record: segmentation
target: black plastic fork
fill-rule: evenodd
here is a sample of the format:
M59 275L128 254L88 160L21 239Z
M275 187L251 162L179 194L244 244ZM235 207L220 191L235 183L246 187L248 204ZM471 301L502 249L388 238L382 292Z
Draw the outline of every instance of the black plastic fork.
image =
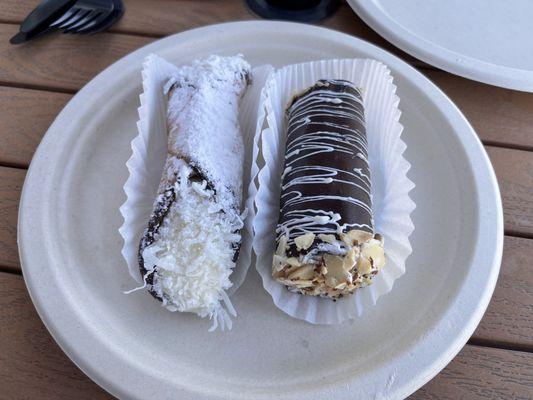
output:
M40 5L27 16L21 25L20 30L10 41L13 44L19 44L54 30L60 30L66 33L76 33L85 34L96 33L106 29L119 19L122 15L124 11L122 0L44 0Z

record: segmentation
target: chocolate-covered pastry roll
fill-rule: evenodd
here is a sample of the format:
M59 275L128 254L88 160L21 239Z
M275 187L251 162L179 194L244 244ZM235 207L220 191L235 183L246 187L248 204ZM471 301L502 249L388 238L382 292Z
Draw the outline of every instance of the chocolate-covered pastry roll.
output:
M363 101L360 90L347 80L319 80L316 84L295 97L287 109L287 131L285 161L282 182L279 219L276 234L277 249L273 261L273 277L293 291L308 295L314 295L335 298L352 293L358 288L368 285L385 263L382 237L374 232L372 211L371 176L368 160Z
M202 317L208 316L213 319L213 326L231 327L230 314L236 315L225 291L231 287L230 275L237 259L241 239L240 230L244 226L241 206L244 148L238 122L239 102L250 80L250 65L241 57L211 57L181 68L168 82L165 89L168 94L167 118L168 144L167 156L152 214L140 242L139 251L139 264L149 292L171 311L193 312Z

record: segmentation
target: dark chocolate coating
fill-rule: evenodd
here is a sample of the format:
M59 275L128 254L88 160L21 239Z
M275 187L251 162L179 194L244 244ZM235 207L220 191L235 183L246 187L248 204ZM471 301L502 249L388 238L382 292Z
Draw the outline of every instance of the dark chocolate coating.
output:
M294 98L287 110L287 133L284 171L289 166L291 171L285 174L282 183L278 232L278 240L283 231L280 226L291 222L290 212L299 211L303 214L310 215L306 210L319 210L340 215L339 225L350 224L343 231L358 229L373 233L373 219L371 210L370 179L363 103L360 91L351 82L336 80L320 80L316 84ZM295 252L293 238L307 230L317 233L334 233L337 229L337 224L331 223L324 226L314 226L298 231L291 228L289 238L290 252L293 256ZM334 180L330 182L323 182L324 177Z
M172 204L175 200L175 191L173 186L169 186L163 194L161 199L156 205L150 217L147 228L146 228L140 241L138 254L141 276L145 277L148 272L144 265L144 260L142 254L145 248L151 245L156 240L156 236L160 227L169 211ZM152 296L161 301L163 301L152 288L154 277L153 273L146 277L146 281L148 290Z

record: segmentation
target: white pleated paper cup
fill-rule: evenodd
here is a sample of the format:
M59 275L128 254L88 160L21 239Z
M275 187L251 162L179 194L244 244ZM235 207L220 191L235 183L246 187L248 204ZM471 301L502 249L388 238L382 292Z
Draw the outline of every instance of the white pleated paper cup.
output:
M254 234L253 247L257 257L256 268L262 278L264 288L268 291L277 307L293 317L317 324L336 324L356 318L374 305L379 297L391 291L395 280L405 273L405 263L412 250L409 239L414 227L410 216L415 206L408 193L416 186L407 176L410 165L403 156L406 146L401 137L403 128L399 121L401 113L398 107L399 100L390 70L380 61L366 59L347 59L343 60L326 60L287 66L272 74L261 93L261 108L266 114L265 126L261 133L261 152L256 163L259 170L257 177L259 187L255 199L256 215L253 222ZM315 84L318 79L342 79L350 81L362 89L365 112L369 159L372 177L373 212L375 221L375 231L384 237L387 263L374 279L372 284L334 302L330 299L303 295L291 292L283 285L275 281L271 275L272 258L275 250L275 231L279 215L280 190L285 148L286 132L285 110L293 96Z
M152 210L167 153L167 127L166 123L167 103L164 87L172 75L176 73L178 67L153 54L146 58L143 64L142 75L143 92L140 96L138 134L131 142L132 154L126 164L129 172L129 176L123 188L126 195L126 200L120 209L124 222L119 231L124 242L122 254L127 264L130 275L139 283L143 282L139 270L138 251L139 241L146 226ZM245 147L245 161L243 181L243 197L245 205L253 205L252 199L257 189L253 186L250 192L251 161L254 157L253 142L257 128L257 113L261 90L272 69L269 65L252 69L252 84L247 90L241 104L239 119ZM252 224L255 214L254 207L249 207L242 233L242 241L238 261L230 277L233 286L227 291L230 296L237 290L244 280L251 263L252 239Z

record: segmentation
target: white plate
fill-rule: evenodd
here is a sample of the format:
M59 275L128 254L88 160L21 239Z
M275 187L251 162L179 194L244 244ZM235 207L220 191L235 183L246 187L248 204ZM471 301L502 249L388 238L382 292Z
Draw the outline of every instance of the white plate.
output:
M502 248L502 210L496 179L483 147L468 122L444 94L416 70L385 51L353 37L317 27L290 23L253 21L217 25L189 31L154 42L118 61L86 85L67 105L47 132L32 162L22 193L19 221L20 256L27 285L38 312L58 344L83 371L112 394L126 399L306 399L403 398L414 391L445 367L472 334L489 302L498 274ZM209 322L190 315L168 313L145 292L124 296L121 292L134 286L120 253L122 243L117 230L122 222L119 209L125 198L122 188L128 173L125 164L130 154L129 144L136 131L138 95L141 90L140 70L143 58L152 51L178 64L213 53L232 55L241 51L252 64L284 64L324 58L368 57L378 59L390 66L401 100L403 137L408 146L405 156L413 166L409 176L417 185L412 195L418 207L412 216L416 229L412 236L413 254L408 260L407 273L396 282L394 289L354 323L337 326L316 326L291 318L275 307L253 268L233 301L240 313L231 332L207 333Z
M435 66L455 74L486 83L512 89L533 92L533 2L529 0L502 1L498 0L363 0L347 0L362 19L387 40L413 56Z

